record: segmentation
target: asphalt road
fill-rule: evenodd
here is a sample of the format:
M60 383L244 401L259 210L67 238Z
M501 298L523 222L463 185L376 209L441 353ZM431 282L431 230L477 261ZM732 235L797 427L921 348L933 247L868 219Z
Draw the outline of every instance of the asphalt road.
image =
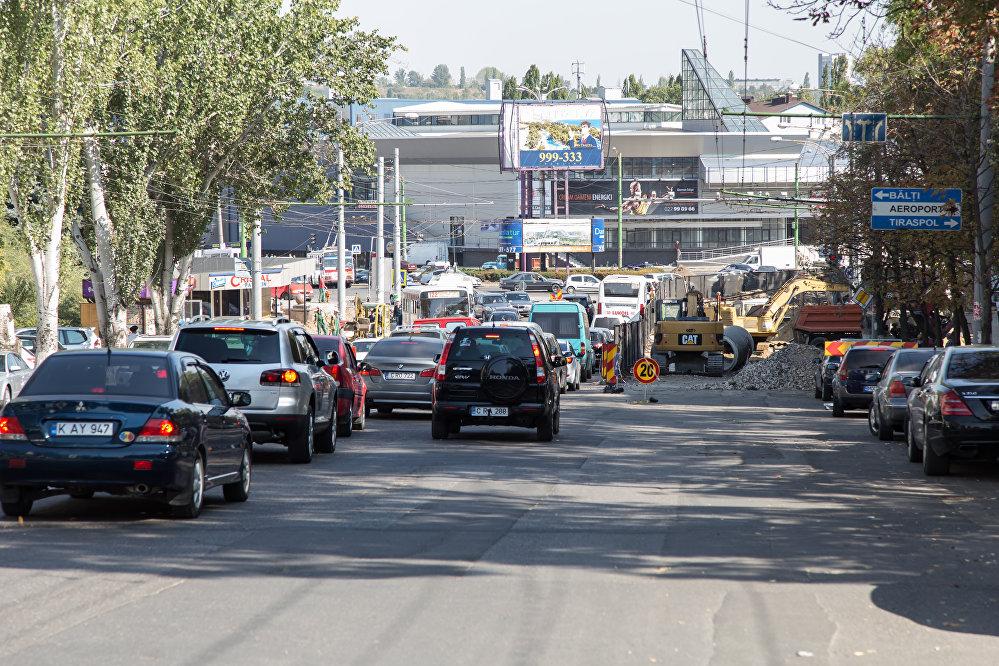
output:
M997 468L957 468L957 475L928 483L905 458L902 442L882 443L867 436L864 417L834 419L811 398L760 393L676 391L658 405L636 405L626 396L605 396L593 385L564 397L561 433L551 445L533 442L529 431L467 428L458 439L434 442L425 415L403 413L369 420L369 430L339 441L337 452L308 466L289 466L280 447L258 449L252 498L244 505L226 505L214 490L200 520L169 520L141 500L52 498L39 503L28 522L0 521L0 664L240 663L245 664L782 664L786 663L995 664L999 658L999 499Z

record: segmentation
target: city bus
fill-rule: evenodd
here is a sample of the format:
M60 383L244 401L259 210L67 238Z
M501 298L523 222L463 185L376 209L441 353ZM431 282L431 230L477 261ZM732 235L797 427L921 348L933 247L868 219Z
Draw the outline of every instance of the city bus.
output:
M472 318L472 288L464 284L437 283L429 285L416 285L405 288L402 294L402 322L404 326L414 325L417 320L437 320L447 318Z
M336 252L327 253L322 256L322 276L323 284L328 288L332 288L338 285L338 258ZM354 266L353 257L349 255L345 257L346 287L350 287L354 281Z

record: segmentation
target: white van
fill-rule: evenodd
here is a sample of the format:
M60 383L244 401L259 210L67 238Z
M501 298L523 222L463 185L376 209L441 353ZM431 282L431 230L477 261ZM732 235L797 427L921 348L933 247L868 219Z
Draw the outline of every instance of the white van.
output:
M600 285L597 298L597 316L604 315L617 315L630 319L636 315L644 314L644 309L650 300L652 281L640 275L610 275L603 279Z

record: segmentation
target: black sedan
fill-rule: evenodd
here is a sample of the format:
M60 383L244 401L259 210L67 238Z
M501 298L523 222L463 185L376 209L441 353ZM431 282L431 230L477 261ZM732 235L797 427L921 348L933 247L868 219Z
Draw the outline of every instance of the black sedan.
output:
M355 269L355 278L354 282L360 284L369 284L370 274L369 270L365 269Z
M87 350L53 354L38 367L18 397L0 411L0 490L4 515L26 517L37 499L60 494L87 499L97 492L148 498L165 502L177 517L194 518L200 514L206 490L221 484L226 501L242 502L248 498L251 474L250 430L245 417L236 407L249 405L250 395L244 392L227 393L215 372L198 357L183 352Z
M564 286L562 281L548 278L538 273L528 272L521 272L501 279L499 285L503 290L528 291L541 291L552 292L556 291Z
M912 379L918 376L925 364L938 352L934 349L900 349L890 359L884 369L880 380L874 389L868 416L869 430L882 441L892 441L895 432L903 430L907 409L907 397L912 389Z
M816 367L814 374L814 397L826 401L831 400L832 396L832 380L839 368L842 356L824 356L821 358L815 359Z
M951 347L933 358L912 382L913 388L908 399L908 412L906 426L909 460L922 463L924 472L928 477L949 474L951 461L956 459L994 461L999 457L999 347Z

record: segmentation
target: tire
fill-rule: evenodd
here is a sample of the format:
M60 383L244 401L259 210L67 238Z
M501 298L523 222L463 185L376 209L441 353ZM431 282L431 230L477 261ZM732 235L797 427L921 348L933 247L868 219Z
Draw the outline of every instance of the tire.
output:
M543 420L537 427L537 440L543 442L550 442L553 440L556 426L556 410L553 409L552 413Z
M844 409L841 402L833 395L832 404L832 417L843 417L845 413Z
M306 416L305 426L290 439L288 443L289 461L295 464L306 464L311 462L315 450L314 413L312 407L310 407Z
M352 433L354 424L351 411L352 407L349 406L347 416L341 421L338 417L336 425L336 436L350 437Z
M249 443L244 450L240 468L240 480L223 485L223 493L224 497L227 502L244 502L248 499L251 484L252 474L252 461L251 448Z
M821 399L822 397L822 390L819 388L815 388L814 391L814 398L817 399Z
M360 416L354 420L353 429L359 431L363 431L366 426L366 420L368 412L366 404L362 406L360 412Z
M832 398L832 394L831 387L826 387L824 384L822 388L821 399L825 402L829 402Z
M924 475L929 476L945 476L949 474L950 468L950 456L937 454L929 443L926 431L926 426L924 422L923 427L923 458L922 463Z
M568 286L570 287L566 287L565 291L570 294L575 293L576 289L574 286Z
M894 441L894 429L890 423L886 427L881 417L880 411L876 410L877 420L877 431L875 434L880 441Z
M393 407L378 407L376 412L380 415L390 415L393 411Z
M910 463L921 463L923 459L923 453L916 443L909 420L907 419L905 424L905 428L907 445L907 457Z
M441 417L434 415L431 420L431 435L433 440L443 440L447 439L450 431L449 430L448 423Z
M331 454L335 452L337 436L339 435L340 425L334 415L332 420L324 430L314 435L314 444L316 453ZM348 418L348 428L352 424Z
M96 491L90 490L83 490L69 493L70 497L74 499L86 500L94 497Z
M204 497L204 476L205 472L204 461L199 453L196 457L190 480L186 489L188 500L184 505L172 506L172 513L175 518L186 519L193 519L199 516L203 505Z
M869 408L867 421L870 434L876 437L878 434L878 425L877 414L873 400Z
M0 503L0 507L5 515L12 518L19 517L26 517L29 515L33 505L33 499L30 499L24 490L18 490L16 499L12 501L4 501Z
M755 341L746 329L733 325L724 327L723 338L725 344L732 356L731 360L724 358L724 373L736 373L746 365L755 349Z
M365 416L365 419L370 418L371 413L371 409L369 405L368 405L365 400L364 412Z
M461 424L459 420L455 419L456 420L449 421L448 424L449 434L453 434L456 435L460 433L461 428Z

